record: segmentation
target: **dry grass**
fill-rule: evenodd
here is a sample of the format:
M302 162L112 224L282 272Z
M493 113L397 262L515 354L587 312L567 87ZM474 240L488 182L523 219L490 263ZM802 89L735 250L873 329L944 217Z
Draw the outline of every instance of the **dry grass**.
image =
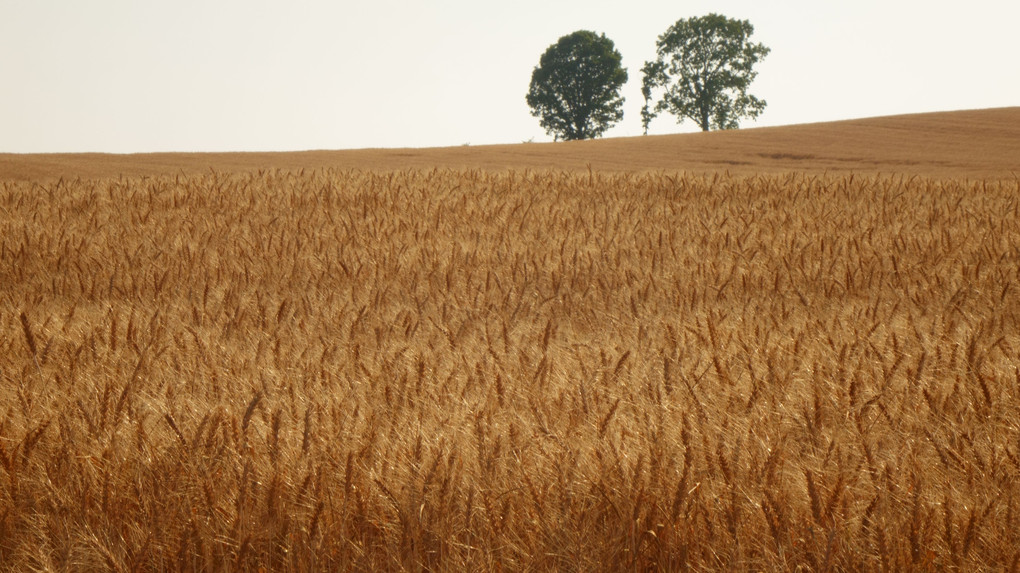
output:
M1020 281L1020 185L1017 180L973 181L898 176L804 175L722 176L461 170L275 172L0 184L0 567L4 570L226 571L393 570L485 571L608 570L1016 570L1020 556Z

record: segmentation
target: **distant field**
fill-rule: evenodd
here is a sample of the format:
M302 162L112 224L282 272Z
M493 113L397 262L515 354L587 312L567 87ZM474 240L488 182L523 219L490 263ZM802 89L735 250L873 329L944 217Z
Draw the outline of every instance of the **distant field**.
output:
M1020 169L1020 107L921 114L737 131L611 139L595 141L422 149L400 149L274 153L247 153L106 155L100 154L40 155L0 154L0 179L37 180L42 178L111 177L122 175L191 174L213 170L231 172L276 168L292 170L326 168L388 170L412 168L533 169L620 171L679 171L702 172L725 171L737 174L796 172L818 173L829 172L898 173L943 176L1012 178Z
M0 166L0 571L50 570L183 571L1017 570L1020 560L1020 186L1015 170L1019 107L737 132L550 145L293 154L116 156L2 156Z

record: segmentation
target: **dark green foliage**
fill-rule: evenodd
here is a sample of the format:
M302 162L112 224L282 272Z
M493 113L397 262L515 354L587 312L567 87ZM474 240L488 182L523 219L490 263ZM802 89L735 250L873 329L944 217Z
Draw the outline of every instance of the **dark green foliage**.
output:
M759 43L749 42L754 29L750 22L732 19L714 13L706 16L679 20L657 39L657 60L646 62L642 70L644 75L642 89L646 104L642 111L642 122L646 132L652 119L665 110L676 116L679 123L688 118L694 121L705 131L712 129L736 129L741 117L756 118L764 109L767 102L747 93L747 89L757 75L753 67L769 53L770 49ZM653 92L662 89L662 94L652 108Z
M622 58L610 39L583 29L561 38L541 56L540 63L534 70L526 99L533 116L538 117L543 128L558 139L573 140L597 138L623 117L622 105L624 100L618 92L629 76L621 64Z

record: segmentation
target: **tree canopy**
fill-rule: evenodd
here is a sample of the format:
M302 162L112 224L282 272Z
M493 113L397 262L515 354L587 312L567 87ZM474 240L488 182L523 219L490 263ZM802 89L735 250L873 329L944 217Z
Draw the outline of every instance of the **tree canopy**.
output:
M614 124L622 119L624 98L620 96L620 88L628 79L627 71L621 66L622 57L609 38L586 30L582 30L562 37L541 56L539 65L534 69L526 99L533 116L538 117L543 128L558 139L573 140L588 139L600 136Z
M642 70L644 75L642 88L645 104L642 113L642 122L646 133L650 122L664 110L676 116L678 121L693 120L705 131L712 129L735 129L742 117L754 119L764 110L767 102L747 93L748 88L757 75L753 68L771 51L766 46L749 41L754 29L749 21L732 19L713 13L705 16L679 20L657 39L657 60L644 63ZM661 95L652 108L653 96L660 91Z

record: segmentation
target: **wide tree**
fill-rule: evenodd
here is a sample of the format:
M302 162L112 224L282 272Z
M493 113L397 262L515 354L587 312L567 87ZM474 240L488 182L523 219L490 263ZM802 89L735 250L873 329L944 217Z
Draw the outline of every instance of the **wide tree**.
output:
M610 39L585 29L562 37L541 56L539 65L534 69L526 99L533 116L538 117L543 128L558 139L571 140L597 138L623 117L623 99L620 95L620 89L629 76L621 64L622 58Z
M748 88L757 75L753 68L771 51L766 46L749 41L754 29L749 21L732 19L713 13L705 16L679 20L657 39L657 60L644 63L642 89L645 103L642 113L642 121L646 134L650 122L664 110L676 116L679 124L686 119L694 120L704 132L713 129L735 129L742 117L754 119L764 110L767 102L747 93ZM653 108L653 96L661 93Z

